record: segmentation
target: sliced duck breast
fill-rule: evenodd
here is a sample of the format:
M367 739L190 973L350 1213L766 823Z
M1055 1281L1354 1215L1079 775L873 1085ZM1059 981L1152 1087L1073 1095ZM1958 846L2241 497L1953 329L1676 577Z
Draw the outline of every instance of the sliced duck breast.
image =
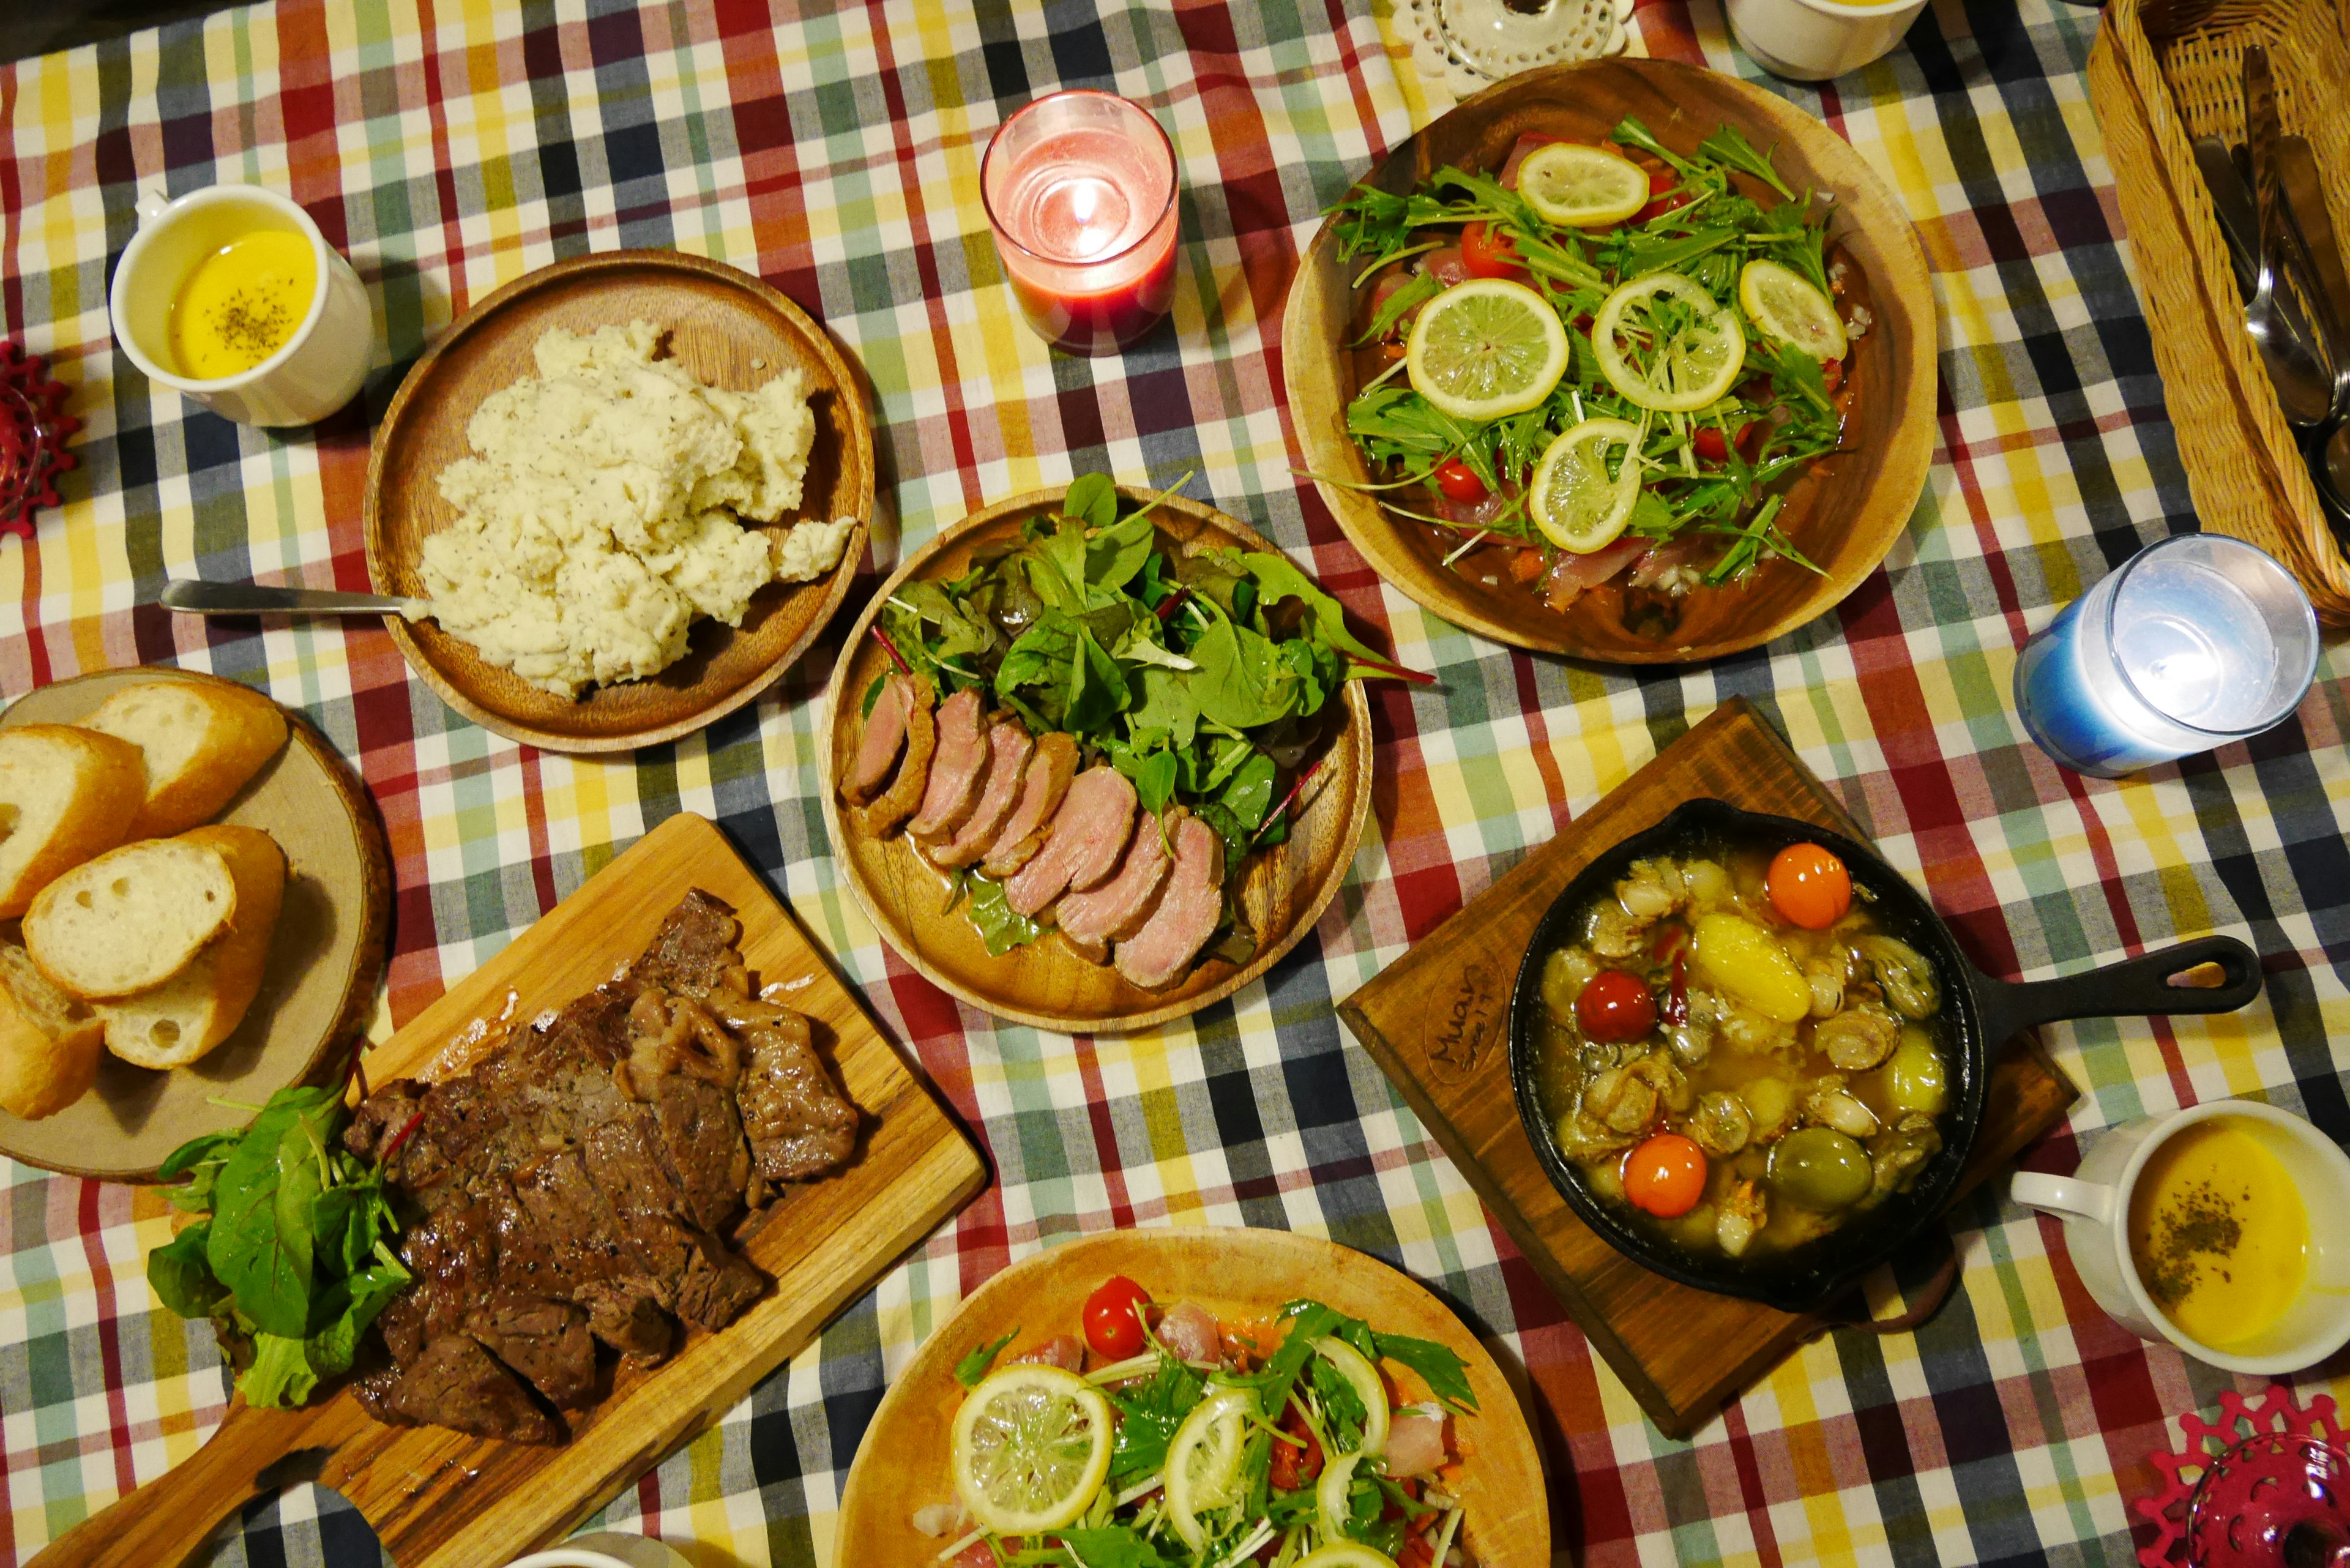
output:
M910 683L901 677L886 679L870 711L865 716L858 747L841 793L852 806L864 807L887 782L906 739L911 696Z
M1147 988L1163 987L1181 975L1221 923L1223 916L1223 845L1221 836L1197 816L1187 816L1174 830L1175 862L1155 909L1134 936L1116 945L1116 966L1131 983Z
M1172 806L1162 819L1143 812L1117 873L1094 889L1065 894L1056 907L1056 922L1066 937L1084 950L1103 950L1105 944L1137 931L1150 912L1171 864L1166 846L1171 833L1188 813Z
M862 821L867 832L878 837L888 836L914 813L925 795L936 739L936 722L931 709L936 696L927 679L920 676L891 675L889 685L902 687L901 700L906 712L905 750L895 778L888 789L865 808Z
M1131 833L1138 799L1133 784L1106 763L1088 769L1072 782L1042 849L1005 884L1006 901L1016 913L1034 917L1074 886L1092 887L1105 880L1116 867Z
M1020 797L985 855L983 869L991 877L1006 878L1024 866L1041 846L1070 786L1079 756L1076 742L1069 734L1055 732L1038 739L1024 778Z
M948 837L971 814L983 790L991 754L979 693L975 689L965 689L950 697L940 708L937 718L937 739L921 807L908 826L908 832L919 841L931 842Z
M957 868L973 865L983 857L1019 799L1035 742L1018 722L1002 719L988 731L990 754L986 781L970 815L950 838L931 850L931 858L941 867Z

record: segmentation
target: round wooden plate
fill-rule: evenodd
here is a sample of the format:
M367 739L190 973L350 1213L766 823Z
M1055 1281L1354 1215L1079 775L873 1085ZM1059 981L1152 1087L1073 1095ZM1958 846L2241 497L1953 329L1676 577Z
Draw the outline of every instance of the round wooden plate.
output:
M1653 641L1624 628L1602 595L1585 594L1562 615L1512 581L1489 584L1441 565L1446 549L1426 526L1392 517L1364 493L1317 481L1325 503L1382 576L1444 619L1505 644L1613 663L1679 663L1709 659L1766 643L1832 609L1875 569L1908 523L1930 466L1935 433L1937 322L1929 267L1901 204L1847 141L1779 98L1726 75L1662 59L1617 58L1527 70L1466 100L1397 148L1364 183L1402 193L1439 166L1496 170L1522 132L1537 131L1597 143L1627 115L1638 116L1666 146L1686 152L1722 123L1739 128L1798 192L1807 185L1835 197L1827 236L1860 275L1875 324L1856 342L1846 365L1855 389L1846 440L1858 450L1820 462L1791 492L1784 515L1791 538L1826 575L1773 559L1742 588L1698 591L1669 638ZM1367 482L1367 465L1345 429L1345 410L1357 388L1349 350L1357 296L1333 227L1326 221L1291 286L1283 336L1286 392L1305 468L1317 475Z
M953 1500L949 1455L951 1420L965 1391L952 1376L956 1362L972 1349L1017 1329L1013 1353L1058 1332L1080 1333L1083 1301L1106 1278L1119 1273L1137 1281L1160 1303L1194 1302L1226 1321L1263 1318L1291 1299L1314 1298L1387 1333L1438 1341L1465 1360L1479 1414L1454 1417L1462 1453L1474 1452L1460 1478L1466 1539L1482 1568L1550 1568L1550 1524L1541 1455L1514 1391L1475 1335L1426 1287L1378 1260L1325 1241L1284 1231L1257 1229L1182 1228L1106 1232L1056 1245L994 1275L934 1334L889 1387L865 1434L843 1491L833 1561L842 1564L929 1563L947 1542L922 1536L910 1524L915 1509Z
M869 524L875 487L871 430L863 389L824 329L784 295L750 275L713 260L666 251L629 250L568 258L513 281L473 306L411 369L390 405L371 452L364 504L364 539L370 576L378 592L420 596L420 541L454 518L437 484L442 469L468 452L466 425L485 397L535 371L534 348L542 332L557 327L581 331L642 319L670 329L670 355L703 383L746 392L794 365L801 367L818 427L799 512L764 531L779 537L794 521L852 515ZM472 645L430 623L387 617L389 631L413 670L449 705L491 732L548 750L577 753L615 753L676 740L748 703L783 674L843 603L866 543L860 526L830 576L802 585L770 584L753 597L740 628L702 618L692 627L687 656L652 679L592 688L577 701L547 692L479 658Z
M93 1089L68 1109L36 1122L0 1113L0 1154L52 1170L108 1180L146 1182L173 1148L198 1135L244 1126L251 1113L211 1103L214 1097L256 1106L277 1089L307 1079L367 1026L385 962L393 879L380 818L365 787L334 747L289 710L288 742L215 820L266 830L287 856L288 879L260 992L234 1034L196 1063L167 1073L140 1068L104 1053ZM0 727L78 722L121 686L156 679L232 685L209 675L159 667L105 671L38 688L0 714Z
M851 890L886 940L912 966L946 991L1000 1018L1066 1033L1115 1033L1146 1028L1190 1014L1254 981L1295 945L1334 898L1360 842L1370 802L1372 755L1368 705L1357 681L1344 691L1346 722L1330 742L1324 767L1304 792L1287 843L1256 853L1243 886L1243 902L1260 937L1258 951L1245 966L1213 958L1196 963L1184 980L1159 992L1135 987L1111 967L1090 964L1055 936L993 956L967 919L947 911L950 884L902 833L879 840L844 823L837 787L856 749L862 694L890 664L869 628L898 586L912 577L951 579L963 573L974 547L1016 535L1025 520L1059 505L1064 490L1035 492L990 506L947 530L904 562L858 617L827 691L827 786L823 793L824 819ZM1277 547L1238 520L1200 504L1171 496L1153 514L1162 533L1191 551L1227 547L1277 553ZM1132 504L1149 500L1150 493L1122 486L1118 493Z

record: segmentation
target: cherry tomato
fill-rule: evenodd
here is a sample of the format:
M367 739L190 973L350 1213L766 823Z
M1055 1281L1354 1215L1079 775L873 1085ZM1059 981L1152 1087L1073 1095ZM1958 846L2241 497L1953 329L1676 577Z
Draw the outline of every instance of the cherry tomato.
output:
M1586 1037L1601 1043L1626 1043L1638 1039L1654 1028L1658 1016L1656 1004L1646 985L1638 977L1622 971L1603 971L1589 981L1579 994L1575 1005L1577 1021Z
M1833 395L1839 389L1844 379L1845 367L1843 359L1834 359L1824 362L1821 367L1827 393Z
M1139 1309L1151 1299L1141 1286L1125 1276L1112 1276L1095 1290L1087 1300L1082 1314L1086 1338L1094 1352L1111 1360L1121 1360L1139 1354L1145 1344L1145 1334Z
M1490 493L1488 488L1472 469L1458 458L1448 460L1437 468L1435 476L1438 486L1446 497L1458 503L1473 504L1486 500Z
M1634 217L1633 223L1643 224L1665 213L1690 204L1693 198L1688 192L1677 189L1679 176L1669 170L1652 166L1648 168L1650 200Z
M1294 1405L1281 1424L1282 1432L1300 1440L1300 1446L1276 1441L1271 1446L1269 1482L1275 1490L1294 1490L1318 1479L1325 1462L1324 1452L1300 1410Z
M1694 434L1692 443L1696 455L1701 459L1712 462L1725 462L1731 442L1725 441L1721 429L1709 425L1699 428ZM1755 427L1756 421L1748 421L1740 427L1734 442L1742 451L1745 450L1749 436Z
M1819 845L1805 843L1786 846L1773 860L1766 874L1765 888L1773 906L1791 923L1807 929L1825 929L1847 913L1852 900L1852 885L1847 868L1836 856Z
M1527 275L1511 238L1488 223L1472 223L1464 227L1461 246L1463 266L1471 277L1524 279Z
M1633 1205L1659 1218L1674 1219L1690 1211L1702 1199L1709 1173L1706 1155L1692 1140L1674 1133L1657 1133L1632 1148L1625 1158L1621 1174L1625 1195Z

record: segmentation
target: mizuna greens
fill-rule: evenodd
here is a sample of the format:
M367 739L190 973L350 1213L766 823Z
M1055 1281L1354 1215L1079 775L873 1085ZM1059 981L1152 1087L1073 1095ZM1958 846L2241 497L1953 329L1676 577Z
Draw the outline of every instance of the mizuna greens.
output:
M1285 841L1290 794L1308 774L1336 714L1327 711L1347 680L1375 676L1427 680L1388 661L1348 633L1340 606L1280 554L1225 549L1187 553L1159 530L1153 514L1173 490L1123 508L1112 480L1097 472L1075 479L1056 513L1029 519L1016 541L982 546L960 577L900 583L875 625L894 659L931 680L941 699L976 687L988 707L1013 711L1035 735L1064 731L1132 781L1142 807L1155 815L1179 804L1203 820L1223 838L1229 888L1247 853ZM995 954L1041 939L1045 928L1011 909L999 883L970 870L959 874L962 907ZM1228 893L1226 928L1207 950L1241 963L1253 954L1256 938ZM878 676L861 695L861 711L869 715L884 681Z
M342 1147L343 1091L339 1085L285 1088L274 1095L245 1130L197 1137L174 1151L161 1167L164 1196L180 1210L206 1216L149 1254L147 1278L162 1303L184 1318L212 1317L233 1344L249 1342L252 1355L236 1379L248 1405L265 1407L299 1406L320 1383L348 1371L360 1337L383 1306L411 1280L388 1243L399 1230L380 1164L362 1161Z

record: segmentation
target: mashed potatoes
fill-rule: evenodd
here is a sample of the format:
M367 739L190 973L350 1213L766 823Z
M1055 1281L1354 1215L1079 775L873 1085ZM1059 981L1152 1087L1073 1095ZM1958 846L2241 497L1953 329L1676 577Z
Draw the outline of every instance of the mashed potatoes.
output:
M684 655L691 623L702 615L739 626L750 596L768 581L808 582L836 568L856 520L798 523L778 544L746 523L771 523L798 507L816 427L795 368L745 395L704 386L671 359L655 359L661 329L639 320L584 336L553 328L534 348L538 372L489 396L466 427L473 455L442 469L438 485L458 519L422 541L421 576L442 628L474 645L482 658L558 695L576 696L584 685L650 678Z

